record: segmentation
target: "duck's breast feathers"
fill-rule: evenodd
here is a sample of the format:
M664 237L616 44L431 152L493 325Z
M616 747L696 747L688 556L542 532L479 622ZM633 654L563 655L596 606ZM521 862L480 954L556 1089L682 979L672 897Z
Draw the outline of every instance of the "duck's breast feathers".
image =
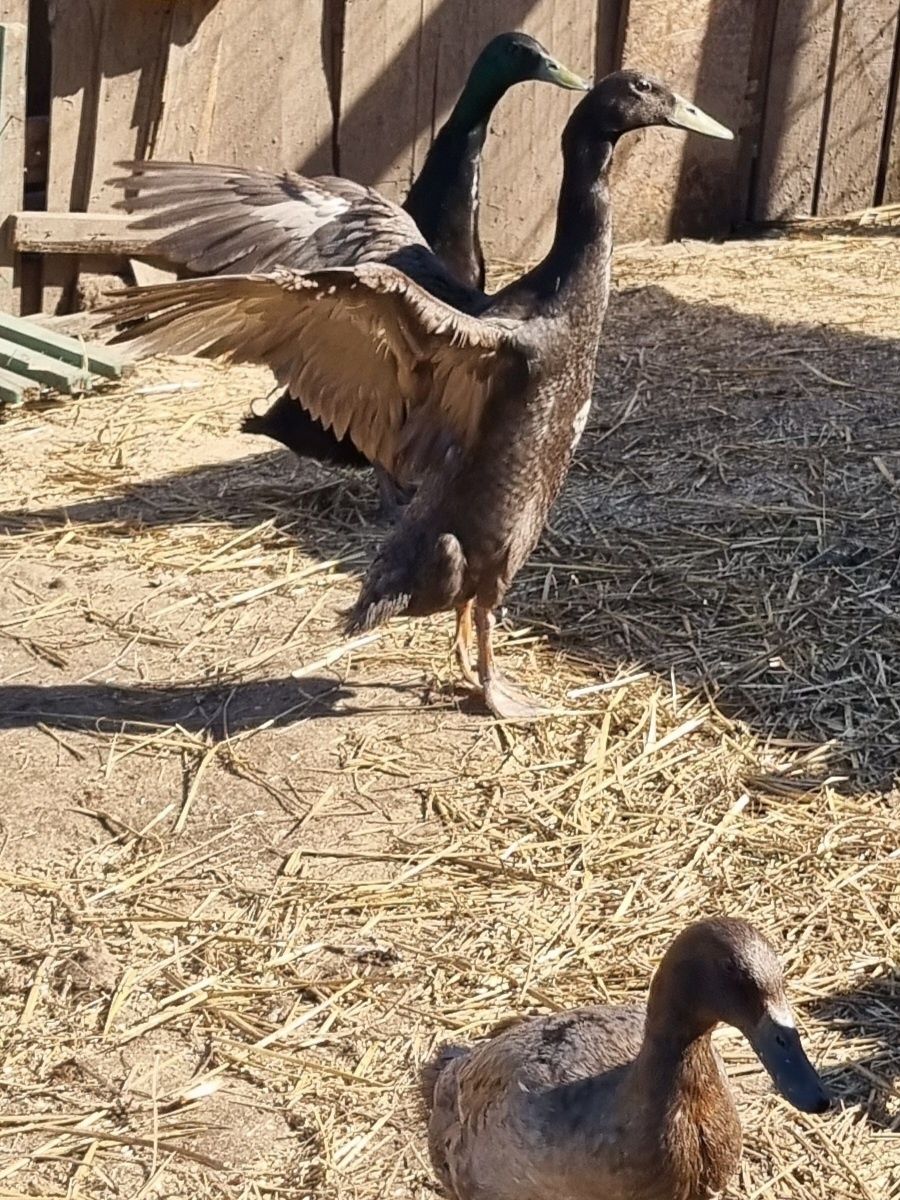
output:
M140 215L137 228L166 230L154 246L154 253L201 273L265 271L279 266L308 269L383 260L407 247L426 244L414 221L403 209L370 188L333 176L309 178L287 171L280 173L223 165L151 161L118 164L129 172L110 181L127 193L117 206Z
M302 273L283 269L267 274L217 276L124 291L109 297L106 324L132 323L115 340L136 340L139 352L193 353L270 366L281 384L305 398L307 410L340 437L347 433L368 458L400 477L426 471L447 448L448 439L466 451L475 444L484 411L498 380L524 359L517 323L470 316L439 300L399 270L385 264L366 264L356 267Z

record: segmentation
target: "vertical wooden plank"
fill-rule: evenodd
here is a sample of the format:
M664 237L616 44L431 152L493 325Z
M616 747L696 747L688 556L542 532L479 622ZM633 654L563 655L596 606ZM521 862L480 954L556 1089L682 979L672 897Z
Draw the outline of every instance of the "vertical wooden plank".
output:
M422 0L421 5L404 0L345 0L342 79L338 138L341 172L349 178L377 186L392 199L402 201L413 179L415 147L421 110L415 93L424 80L421 73L422 29L443 0Z
M92 174L98 89L98 55L107 0L54 0L49 9L51 48L51 92L47 195L47 209L63 211L86 211ZM77 261L69 256L44 256L42 260L42 309L51 313L65 307L77 273Z
M816 210L819 215L834 215L870 206L875 203L881 149L885 131L897 21L897 0L843 0L839 24Z
M97 63L97 105L92 162L86 209L107 210L118 195L109 185L110 177L119 173L114 163L124 158L142 158L152 143L162 107L162 90L166 71L171 26L179 9L189 11L193 24L201 19L206 6L195 2L185 5L176 0L156 0L151 4L122 4L114 0L107 0Z
M5 227L8 214L21 208L24 195L27 26L20 22L0 24L0 311L18 314L20 310L20 296L16 257L6 243Z
M769 221L813 214L814 209L826 95L831 62L838 0L781 0L776 21L766 103L765 122L757 167L753 215L755 220Z
M160 125L150 147L156 158L185 158L277 168L287 167L315 174L332 170L332 106L328 83L331 51L327 0L266 0L266 4L247 5L245 0L218 0L201 25L190 26L191 6L179 2L174 13Z
M892 204L900 201L900 53L895 52L891 85L891 100L890 127L882 166L883 178L881 194L876 197L876 203ZM900 29L898 29L898 50L900 50Z
M747 90L748 114L742 134L737 166L738 174L737 186L741 199L738 226L752 222L756 182L760 151L765 125L768 84L779 0L758 0L756 15L747 68Z
M746 204L742 189L743 173L739 170L743 129L753 121L748 79L754 39L757 0L644 0L628 7L623 50L623 65L648 68L734 131L736 140L729 143L664 129L651 129L626 137L618 148L613 176L617 236L623 240L708 235L725 232L745 214Z

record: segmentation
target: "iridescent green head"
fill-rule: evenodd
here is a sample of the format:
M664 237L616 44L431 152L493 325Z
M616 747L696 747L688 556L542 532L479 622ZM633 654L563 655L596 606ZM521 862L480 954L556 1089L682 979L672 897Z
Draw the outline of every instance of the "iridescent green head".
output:
M518 83L534 80L548 82L562 88L583 91L590 87L586 81L563 65L535 39L522 32L509 32L498 35L487 44L476 59L453 114L452 123L472 128L487 121L493 108L508 89Z
M590 85L579 76L564 66L544 47L534 38L522 32L514 31L498 35L485 46L472 68L470 79L480 78L502 86L504 90L517 83L532 80L545 81L566 89L587 90Z

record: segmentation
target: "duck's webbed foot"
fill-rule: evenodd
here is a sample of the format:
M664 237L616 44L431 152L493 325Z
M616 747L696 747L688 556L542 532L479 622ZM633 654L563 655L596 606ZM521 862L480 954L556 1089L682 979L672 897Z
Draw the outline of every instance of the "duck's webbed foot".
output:
M380 517L390 523L396 523L415 494L415 489L401 487L383 468L376 464L374 468L377 480L380 501L379 506L379 513Z
M547 715L552 710L512 683L497 669L493 655L492 638L496 618L491 610L475 605L475 616L478 644L478 670L486 704L493 715L501 719L514 720L536 719Z
M552 710L520 688L513 684L500 673L495 672L493 676L484 682L484 697L488 708L495 717L507 720L529 720L548 716Z

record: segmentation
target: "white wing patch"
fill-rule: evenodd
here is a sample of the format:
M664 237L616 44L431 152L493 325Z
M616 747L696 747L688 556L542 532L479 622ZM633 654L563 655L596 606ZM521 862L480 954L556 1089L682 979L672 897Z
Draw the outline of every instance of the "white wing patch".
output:
M301 236L309 236L322 226L348 211L351 204L344 198L309 191L304 195L302 203L293 199L262 207L257 211L264 220L273 222L288 230L296 231Z

